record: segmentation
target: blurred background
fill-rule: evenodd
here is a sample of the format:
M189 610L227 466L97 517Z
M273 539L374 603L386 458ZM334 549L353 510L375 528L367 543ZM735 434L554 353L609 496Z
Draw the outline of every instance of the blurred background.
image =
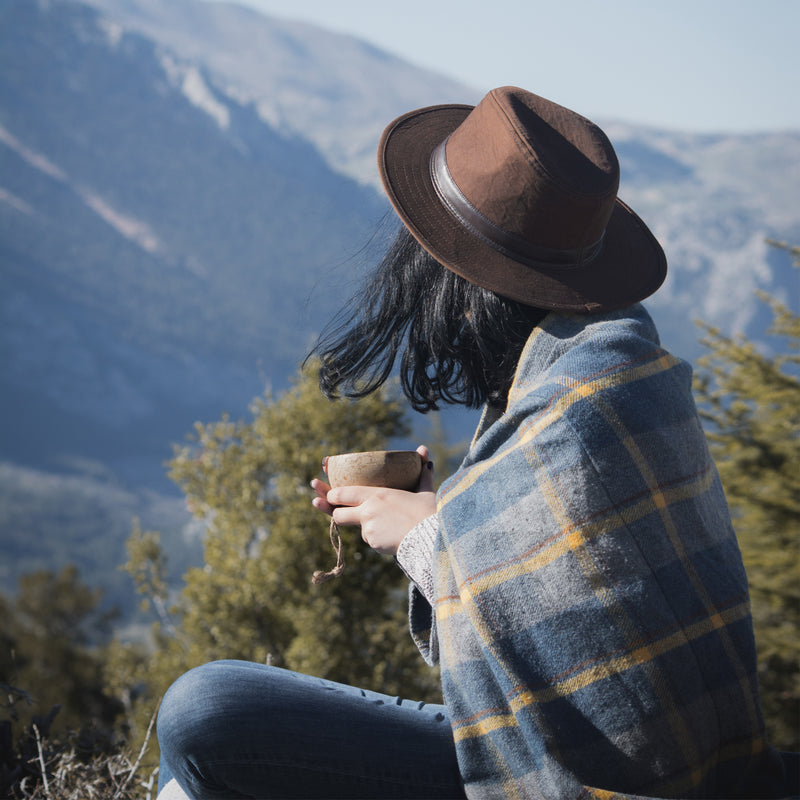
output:
M776 738L797 750L797 648L798 523L797 472L797 330L772 328L783 310L798 313L800 286L792 246L800 243L800 113L796 43L800 6L790 0L755 2L498 2L298 2L294 0L2 0L0 17L0 583L7 628L0 642L0 681L10 692L9 725L62 703L58 720L70 729L85 728L86 686L93 692L92 720L109 742L141 742L159 689L189 663L219 654L266 658L332 675L436 693L404 649L393 674L352 675L332 654L360 620L344 617L364 587L359 580L327 590L324 611L290 557L316 531L308 562L329 557L318 521L277 513L275 499L303 493L280 483L290 471L309 479L332 444L363 450L365 425L373 429L376 445L433 443L438 467L457 463L477 421L475 413L448 410L431 419L405 412L391 395L349 427L338 410L326 420L343 434L334 441L312 421L316 389L297 369L320 332L379 254L394 222L379 187L374 153L383 126L400 113L434 103L475 103L492 86L516 84L570 107L602 125L617 148L622 170L620 196L644 218L665 249L671 270L663 288L647 304L669 349L698 366L698 394L734 508L764 631L762 674ZM372 646L398 653L395 636L405 636L398 579L358 552L388 591ZM784 450L737 461L746 430L724 414L738 401ZM256 590L223 607L254 563L269 566L250 580L270 582L285 608L266 609ZM192 607L246 633L234 642L191 626ZM773 480L782 504L778 520L751 511L768 497ZM275 425L295 437L290 447L304 458L286 462L274 441ZM56 640L84 666L68 676ZM286 621L288 608L308 608L308 627ZM751 369L744 382L720 383L722 372ZM231 544L228 554L208 555L209 537ZM319 663L307 654L325 636ZM231 578L210 586L210 572Z

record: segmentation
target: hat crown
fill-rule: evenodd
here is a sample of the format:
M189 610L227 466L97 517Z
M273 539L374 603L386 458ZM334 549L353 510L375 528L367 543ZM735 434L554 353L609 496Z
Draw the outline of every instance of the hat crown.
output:
M591 313L625 307L650 296L662 283L668 271L664 251L644 222L617 195L620 169L612 145L600 128L573 111L517 87L501 87L490 92L477 106L454 104L430 106L405 113L386 126L378 148L378 169L389 200L412 235L441 264L472 283L525 304L540 308Z
M472 206L498 228L537 246L561 249L590 248L601 239L614 207L619 183L619 165L610 141L596 125L574 112L531 93L514 87L502 87L491 92L469 113L461 124L450 136L445 147L447 167L454 183Z

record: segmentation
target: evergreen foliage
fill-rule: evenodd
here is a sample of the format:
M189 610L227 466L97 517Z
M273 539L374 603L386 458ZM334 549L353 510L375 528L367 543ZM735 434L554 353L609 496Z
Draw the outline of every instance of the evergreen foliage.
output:
M128 569L159 617L154 629L154 653L120 644L112 655L108 673L118 694L135 685L140 689L129 705L132 727L140 736L156 702L172 681L189 668L216 659L242 659L280 666L359 686L427 700L440 699L437 674L424 665L407 632L407 580L392 559L377 555L361 542L357 528L342 528L347 568L341 577L318 586L310 583L313 571L332 567L336 559L330 543L328 518L311 506L310 479L320 476L323 456L355 450L385 449L392 439L408 433L401 402L389 392L378 392L357 402L326 400L320 395L313 368L299 375L290 390L277 397L268 394L253 405L250 421L233 422L226 417L212 424L198 424L191 442L175 450L170 474L184 492L193 514L205 521L204 566L187 570L179 597L169 600L159 535L135 528L130 540Z
M699 359L695 388L709 441L727 495L749 579L753 615L759 658L759 674L764 710L772 743L786 750L800 750L800 315L763 292L760 296L772 309L773 323L769 332L779 343L773 355L763 353L747 338L725 336L716 328L704 325L707 354ZM792 255L796 266L800 264L800 248L772 242Z
M26 703L17 703L12 718L23 727L36 716L43 718L54 709L59 709L55 729L90 731L92 736L110 737L113 724L121 708L115 699L105 692L103 675L104 645L111 636L110 625L115 612L102 609L102 591L84 586L75 567L70 565L58 572L40 571L23 576L16 596L12 599L0 598L0 613L3 619L3 631L0 635L0 683L25 690Z
M22 576L15 598L0 597L0 615L3 621L0 644L0 796L14 798L47 798L51 800L75 800L86 797L125 800L133 797L134 775L138 767L121 748L115 724L124 707L105 689L104 668L114 612L103 609L103 592L84 585L76 568L70 564L57 573L38 571Z

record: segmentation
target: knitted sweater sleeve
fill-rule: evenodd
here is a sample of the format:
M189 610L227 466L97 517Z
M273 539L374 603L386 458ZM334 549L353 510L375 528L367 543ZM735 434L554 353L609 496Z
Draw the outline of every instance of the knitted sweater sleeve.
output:
M398 564L411 582L409 588L409 618L411 634L425 661L431 665L438 663L438 645L436 639L436 624L432 606L435 599L433 564L438 528L438 517L434 514L422 521L405 536L398 549L396 558Z
M432 566L436 535L438 531L438 522L435 514L423 520L408 533L401 542L397 552L397 561L400 567L409 579L414 583L428 603L432 605L434 601L434 591Z

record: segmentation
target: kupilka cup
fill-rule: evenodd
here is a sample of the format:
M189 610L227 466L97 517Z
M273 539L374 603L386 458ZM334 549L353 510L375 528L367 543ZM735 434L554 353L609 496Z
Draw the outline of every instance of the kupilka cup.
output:
M412 491L417 488L422 471L423 461L422 457L418 452L409 450L389 450L348 453L331 456L326 459L325 470L332 488L347 486L369 486L382 487Z
M388 451L372 451L340 454L326 457L324 467L331 488L346 486L371 486L413 491L417 489L422 471L423 457L415 451L403 450L392 450ZM342 542L338 527L331 518L330 531L331 543L337 557L337 565L329 571L316 570L312 576L312 583L319 584L341 575L345 567L342 551Z

